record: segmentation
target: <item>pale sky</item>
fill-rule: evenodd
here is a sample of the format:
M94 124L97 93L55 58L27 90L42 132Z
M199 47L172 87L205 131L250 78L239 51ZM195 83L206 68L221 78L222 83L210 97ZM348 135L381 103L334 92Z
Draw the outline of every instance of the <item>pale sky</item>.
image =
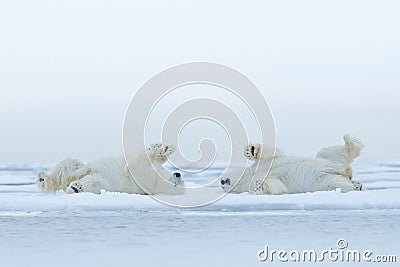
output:
M277 144L288 154L312 156L323 146L340 143L345 132L357 136L367 145L360 161L374 162L399 161L400 135L399 117L400 111L400 2L387 0L375 1L240 1L106 1L26 1L16 1L1 1L0 6L0 119L2 123L0 134L0 164L17 163L42 163L58 161L66 157L76 157L86 161L108 156L122 156L122 128L125 111L136 90L148 79L165 68L186 62L209 61L227 65L247 75L265 95L275 118ZM199 127L198 136L203 136L204 127Z

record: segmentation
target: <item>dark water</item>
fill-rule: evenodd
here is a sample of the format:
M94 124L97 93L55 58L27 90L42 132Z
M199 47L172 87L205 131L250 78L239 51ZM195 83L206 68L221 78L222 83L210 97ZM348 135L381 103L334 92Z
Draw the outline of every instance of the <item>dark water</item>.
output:
M2 266L159 266L259 266L256 253L266 245L275 249L310 249L321 250L336 246L336 241L340 238L345 238L352 249L370 249L382 254L398 253L399 249L398 241L400 220L400 210L380 210L378 211L311 211L243 213L211 213L201 212L179 213L125 213L121 212L64 214L58 213L20 214L1 214L0 219L1 238L0 255Z

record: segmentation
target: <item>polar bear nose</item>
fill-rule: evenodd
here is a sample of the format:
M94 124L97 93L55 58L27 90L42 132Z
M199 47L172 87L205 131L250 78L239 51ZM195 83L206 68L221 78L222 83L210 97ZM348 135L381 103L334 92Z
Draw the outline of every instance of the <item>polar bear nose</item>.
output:
M39 178L39 182L44 182L44 179L43 178Z
M175 177L180 178L181 176L182 175L178 172L177 172L173 174Z

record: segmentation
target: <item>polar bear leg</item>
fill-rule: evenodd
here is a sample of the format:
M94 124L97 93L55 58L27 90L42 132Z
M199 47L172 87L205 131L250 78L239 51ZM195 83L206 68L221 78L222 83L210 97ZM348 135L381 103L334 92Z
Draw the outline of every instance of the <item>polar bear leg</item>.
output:
M317 153L316 158L321 158L336 162L343 164L347 167L347 165L351 163L358 157L359 157L364 146L358 138L352 137L348 135L344 135L343 139L345 143L344 145L332 146L323 148Z
M353 175L353 171L350 165L346 165L348 166L342 166L326 167L323 171L326 173L342 176L346 177L350 180L352 180Z
M89 175L81 179L71 182L67 189L67 193L71 194L71 193L92 192L90 193L100 194L102 189L103 190L107 188L105 186L102 178L97 175Z
M64 192L68 186L74 181L81 179L86 176L90 174L92 171L93 170L89 167L85 166L75 171L69 175L64 179L66 180L62 182L63 184Z
M168 158L175 150L173 146L169 145L153 144L155 145L150 145L147 151L147 156L149 157L151 165L147 165L150 163L147 161L145 161L140 164L136 164L134 167L136 172L142 174L138 174L143 180L144 184L143 185L149 193L154 194L183 194L185 190L184 185L181 174L177 172L172 173L161 166L168 160Z
M281 180L273 178L268 178L263 182L262 186L262 190L264 194L274 195L285 194L289 193L289 191L286 186L285 186Z
M354 137L348 136L350 135L346 135L342 138L345 142L346 152L351 161L351 163L355 159L360 156L361 152L361 151L364 147L364 146L360 140Z
M351 191L361 191L362 189L362 185L360 182L356 182L350 181L347 177L336 175L329 175L322 177L315 185L311 191L328 191L332 190L341 189L341 192L344 193Z
M175 186L165 181L160 182L162 183L158 183L158 185L150 190L151 193L154 194L162 194L175 195L179 195L184 194L185 190L185 188L181 186Z

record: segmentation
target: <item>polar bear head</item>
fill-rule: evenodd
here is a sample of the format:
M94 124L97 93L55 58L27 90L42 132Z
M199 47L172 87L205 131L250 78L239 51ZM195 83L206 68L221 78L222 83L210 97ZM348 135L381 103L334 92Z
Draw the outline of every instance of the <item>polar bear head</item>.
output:
M48 175L43 171L37 172L36 183L40 191L44 193L47 192L54 192L58 190L58 184L54 179L50 179Z
M46 172L42 171L38 172L36 180L36 184L41 192L46 193L55 192L61 189L65 189L68 185L69 181L67 181L67 177L79 168L83 167L83 163L78 160L72 159L65 159L57 164L51 172L47 174Z

